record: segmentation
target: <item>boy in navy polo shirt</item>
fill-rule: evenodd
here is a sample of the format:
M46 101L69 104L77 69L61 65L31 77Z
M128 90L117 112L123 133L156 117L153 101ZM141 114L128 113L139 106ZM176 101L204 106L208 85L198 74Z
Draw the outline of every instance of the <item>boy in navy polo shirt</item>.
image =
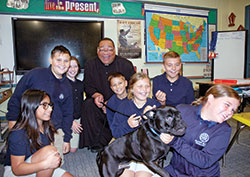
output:
M128 84L128 81L126 80L124 75L119 72L116 72L112 74L108 77L109 84L110 82L110 87L115 94L107 101L107 106L110 108L106 108L106 114L109 125L110 126L111 126L115 112L112 111L117 110L118 107L122 101L127 99L127 92L126 88ZM112 110L108 109L111 108L112 108Z
M55 145L61 154L68 153L70 149L70 141L72 132L71 128L73 120L73 105L71 85L67 79L65 74L69 68L71 52L68 49L61 45L56 47L51 51L51 55L49 59L51 65L47 68L36 68L25 74L18 83L13 94L8 103L8 111L6 115L7 119L9 122L9 128L13 127L18 117L20 110L20 103L22 95L27 89L37 89L42 90L46 92L51 96L51 100L54 104L54 108L51 119L53 124L59 133L55 137Z
M194 99L194 92L192 82L186 78L180 75L181 67L181 59L179 54L173 51L170 51L163 55L163 67L165 71L164 73L153 78L153 97L157 99L162 105L167 105L176 106L179 104L191 104Z

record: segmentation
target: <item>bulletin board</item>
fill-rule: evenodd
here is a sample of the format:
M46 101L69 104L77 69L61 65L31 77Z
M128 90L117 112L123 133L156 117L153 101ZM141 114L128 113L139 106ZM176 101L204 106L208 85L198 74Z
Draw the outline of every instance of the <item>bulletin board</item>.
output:
M215 53L218 53L218 56L214 59L213 66L213 79L223 79L236 78L243 79L245 76L246 51L246 36L247 34L245 30L243 31L220 31L218 32L217 37L216 48Z

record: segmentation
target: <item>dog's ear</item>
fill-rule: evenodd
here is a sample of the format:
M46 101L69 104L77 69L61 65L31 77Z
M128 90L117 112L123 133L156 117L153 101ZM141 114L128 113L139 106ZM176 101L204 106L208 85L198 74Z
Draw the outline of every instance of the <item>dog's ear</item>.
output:
M155 113L156 115L156 111L157 110L154 109L150 110L143 114L149 119L154 119Z

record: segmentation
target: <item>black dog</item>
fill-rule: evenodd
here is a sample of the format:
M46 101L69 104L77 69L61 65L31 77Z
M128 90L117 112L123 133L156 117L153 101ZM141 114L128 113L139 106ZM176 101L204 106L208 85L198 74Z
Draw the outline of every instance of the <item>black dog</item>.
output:
M112 143L107 146L104 150L97 154L97 163L99 170L100 175L103 177L116 177L121 175L125 167L120 167L132 160L143 162L149 169L163 177L168 175L167 171L163 169L158 165L157 161L166 155L170 147L162 142L159 138L160 133L167 133L171 135L178 136L182 136L185 132L186 126L179 112L176 108L168 106L162 106L158 108L147 112L145 115L148 119L142 124L140 128L133 132L127 134L117 139Z

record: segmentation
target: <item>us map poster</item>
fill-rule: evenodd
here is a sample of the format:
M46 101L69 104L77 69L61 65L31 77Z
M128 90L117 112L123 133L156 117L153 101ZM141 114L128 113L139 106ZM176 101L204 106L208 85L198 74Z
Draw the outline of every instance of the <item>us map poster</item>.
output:
M208 17L206 16L194 15L190 15L174 13L161 12L149 11L145 11L146 25L146 63L155 62L162 62L162 55L169 51L174 51L178 53L181 57L182 62L193 62L197 63L208 62Z

